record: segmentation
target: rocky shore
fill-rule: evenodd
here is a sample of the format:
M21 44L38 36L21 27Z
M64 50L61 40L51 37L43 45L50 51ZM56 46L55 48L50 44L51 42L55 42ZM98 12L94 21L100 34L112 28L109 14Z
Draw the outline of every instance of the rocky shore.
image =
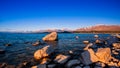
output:
M113 36L115 40L107 38L109 39L107 40L101 40L99 37L99 35L96 35L93 37L97 39L95 41L91 43L90 40L86 40L82 42L86 45L83 49L75 49L67 51L61 52L60 52L55 48L51 45L46 45L42 48L35 51L33 57L27 57L30 59L27 61L22 61L24 62L17 64L19 65L12 65L5 63L0 63L0 68L119 68L120 66L120 36L118 33L117 35L113 35ZM44 37L43 36L43 41L47 41L52 42L50 41L55 41L59 40L56 32L54 32L50 34ZM44 44L39 41L37 41L31 45L36 46L37 46L41 44ZM0 49L0 54L4 54L5 52L5 50L4 49ZM6 46L13 46L10 44L6 44ZM76 37L77 39L80 37Z

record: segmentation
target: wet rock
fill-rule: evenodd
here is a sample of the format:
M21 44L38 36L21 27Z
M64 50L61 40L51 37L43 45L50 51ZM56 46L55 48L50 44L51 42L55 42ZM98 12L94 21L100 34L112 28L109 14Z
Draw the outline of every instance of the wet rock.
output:
M51 60L48 58L42 58L41 62L39 63L42 64L46 64Z
M5 52L5 50L4 49L0 49L0 54L4 54Z
M32 66L31 68L47 68L45 64L39 64L41 65Z
M74 65L80 64L80 60L75 59L68 61L68 63L66 65L67 68L69 68Z
M104 68L105 66L105 64L100 62L98 62L94 64L98 67Z
M100 37L98 35L94 35L95 39L96 38Z
M82 63L86 65L88 65L98 61L98 57L96 56L94 51L92 49L88 49L88 50L83 52L82 54L81 52L81 57L80 58Z
M57 39L57 32L53 32L49 34L42 38L44 39L41 40L46 41L56 41Z
M56 64L50 64L49 63L48 68L55 68Z
M38 40L33 44L31 45L35 46L40 45L42 43Z
M34 54L34 58L37 60L39 60L45 57L48 57L52 52L53 54L54 50L49 44L48 46L46 46L41 49L37 50Z
M97 56L100 62L107 63L111 58L111 52L110 48L98 48L98 49L96 53L96 57Z
M8 64L4 63L1 63L0 66L0 68L6 68L4 67Z
M118 65L119 68L120 66L120 60L117 65Z
M73 67L76 68L83 68L80 66L75 66L77 67Z
M53 60L58 63L63 64L71 57L67 55L58 54L60 55L57 55L55 59Z
M108 66L114 66L118 67L117 64L117 63L110 61L112 62L107 63Z
M87 45L84 49L84 50L88 50L90 46L94 45L91 43Z
M120 43L113 43L113 47L116 49L120 49Z
M85 44L89 44L89 41L86 40L82 42Z
M82 68L90 68L90 66L85 66Z
M97 39L95 42L96 44L100 44L101 42L101 41Z
M102 67L96 66L93 68L104 68Z
M15 68L15 65L8 65L6 66L4 67L6 68Z
M5 46L11 46L13 44L7 43L9 44L5 44Z

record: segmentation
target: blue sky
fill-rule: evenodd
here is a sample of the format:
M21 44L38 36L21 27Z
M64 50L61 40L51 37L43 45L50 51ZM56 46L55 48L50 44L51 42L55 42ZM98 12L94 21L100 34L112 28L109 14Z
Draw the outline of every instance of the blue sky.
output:
M0 31L12 31L10 30L19 31L31 31L47 29L60 29L64 28L73 29L84 27L91 26L98 24L115 25L120 25L120 0L0 0Z

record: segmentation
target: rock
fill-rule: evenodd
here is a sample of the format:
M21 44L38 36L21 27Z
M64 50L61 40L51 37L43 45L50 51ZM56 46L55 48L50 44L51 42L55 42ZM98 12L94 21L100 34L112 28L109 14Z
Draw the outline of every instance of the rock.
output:
M73 67L76 68L83 68L80 66L75 66L77 67Z
M120 60L117 65L118 65L119 68L120 66Z
M39 60L45 57L48 57L52 52L53 54L54 50L52 47L51 48L49 44L48 46L46 46L41 49L37 50L34 54L34 58L37 60Z
M15 65L8 65L3 68L15 68Z
M96 66L93 68L104 68L102 67Z
M40 45L42 43L38 40L33 44L31 45L35 46Z
M117 63L115 63L111 61L112 62L107 63L108 66L116 66L117 68Z
M5 50L4 49L0 49L0 54L4 54L5 52Z
M75 36L76 39L79 39L79 36Z
M31 68L47 68L45 64L39 64L41 65L32 66Z
M82 54L81 52L81 57L80 58L82 63L86 65L88 65L98 61L98 57L97 57L92 49L88 49L88 50L83 52Z
M113 47L116 49L120 49L120 43L113 43Z
M72 54L73 54L73 51L70 50L69 53Z
M118 34L116 34L116 37L120 39L120 35Z
M90 66L85 66L82 68L90 68Z
M57 65L55 64L50 64L49 63L48 68L53 68Z
M4 45L6 46L11 46L11 44L9 43L7 44Z
M59 56L58 54L54 60L56 62L62 64L66 62L70 57L71 56L65 55L59 54Z
M90 46L94 45L91 43L87 45L84 49L84 50L88 50Z
M103 68L105 67L105 64L100 62L95 63L96 66Z
M97 39L95 42L96 44L100 44L101 42L101 41Z
M111 52L110 48L98 48L98 49L96 53L96 57L97 56L100 62L107 63L111 58Z
M96 38L100 37L98 35L94 35L95 39Z
M43 36L43 41L56 41L57 39L57 32L53 32L49 34L44 37Z
M82 42L85 44L89 44L89 41L86 40Z
M49 58L44 58L42 59L40 64L47 64L49 60Z
M75 59L68 61L68 63L66 65L67 68L69 68L74 65L80 64L80 61L76 59Z
M6 68L4 67L8 65L5 63L1 63L0 66L0 68Z

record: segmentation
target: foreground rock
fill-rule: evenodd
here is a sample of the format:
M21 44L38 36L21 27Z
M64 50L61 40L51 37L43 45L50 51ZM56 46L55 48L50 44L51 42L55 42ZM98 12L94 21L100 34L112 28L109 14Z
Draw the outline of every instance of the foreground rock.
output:
M98 61L98 57L96 56L94 51L92 49L88 49L88 50L82 53L80 58L83 64L88 65Z
M96 53L97 58L98 56L99 61L104 63L108 63L111 58L111 52L110 48L99 48Z
M37 60L39 60L45 57L48 57L52 52L53 54L54 50L52 47L51 48L49 44L48 46L46 46L41 49L37 50L34 54L34 58Z
M55 59L53 60L58 63L63 64L71 57L69 56L65 56L67 55L58 54L60 55L57 55Z
M53 32L47 35L43 38L43 41L56 41L57 39L57 32Z

